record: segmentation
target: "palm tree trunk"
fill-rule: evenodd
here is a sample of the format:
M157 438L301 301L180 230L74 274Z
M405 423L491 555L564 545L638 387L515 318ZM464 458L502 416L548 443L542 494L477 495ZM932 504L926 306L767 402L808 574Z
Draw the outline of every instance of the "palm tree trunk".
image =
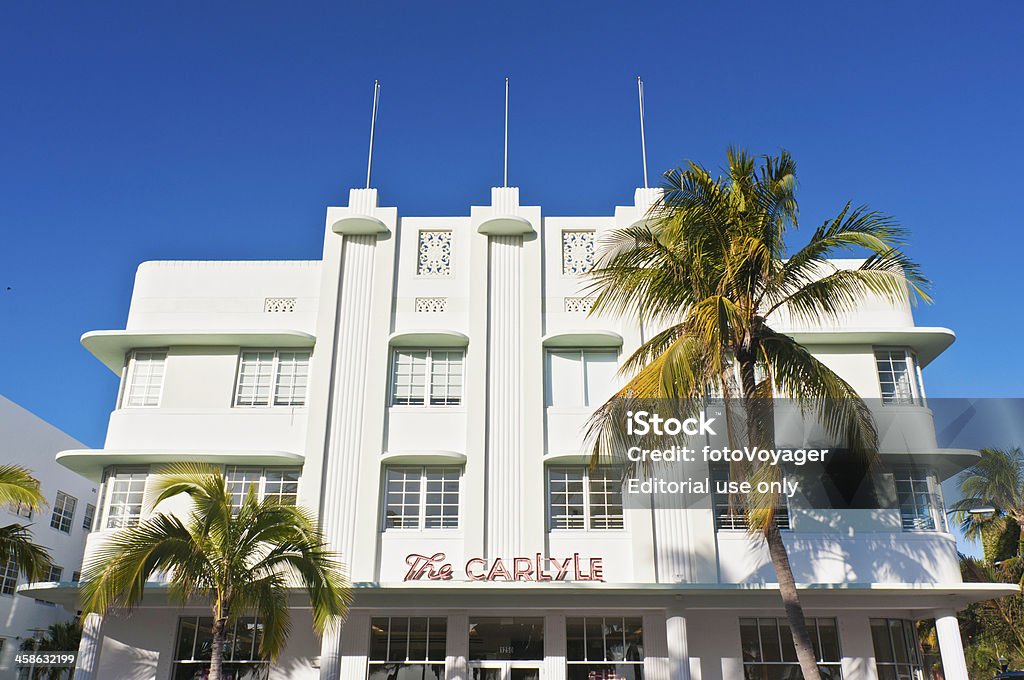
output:
M225 619L220 616L218 611L218 616L215 617L212 628L212 642L210 672L208 680L221 680L222 674L223 651L225 639Z
M795 580L781 534L772 517L762 531L767 543L772 564L779 584L780 592L802 675L804 680L821 680L815 652L809 634L804 613L795 584ZM752 348L752 339L747 337L736 355L740 368L740 377L748 419L748 436L752 445L771 447L775 445L773 433L759 431L758 426L766 427L768 423L760 421L769 405L758 402L755 396L756 388L755 359L756 353ZM758 417L753 417L756 410Z
M773 566L777 576L781 595L799 663L804 680L820 680L820 673L817 665L815 652L808 631L805 616L798 595L792 570L781 534L773 522L764 532Z

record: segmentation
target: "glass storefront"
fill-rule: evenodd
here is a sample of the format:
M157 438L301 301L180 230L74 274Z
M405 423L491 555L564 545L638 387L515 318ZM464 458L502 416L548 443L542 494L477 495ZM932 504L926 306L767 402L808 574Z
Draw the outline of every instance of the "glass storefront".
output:
M447 617L375 617L371 619L370 638L370 651L368 667L368 680L444 680L445 672Z

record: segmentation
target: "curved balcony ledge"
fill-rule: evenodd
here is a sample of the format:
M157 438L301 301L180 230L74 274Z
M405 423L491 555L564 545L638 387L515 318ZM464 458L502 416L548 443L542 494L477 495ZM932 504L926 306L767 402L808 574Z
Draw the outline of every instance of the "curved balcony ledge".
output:
M865 344L877 346L905 346L913 348L917 354L921 367L925 366L937 357L955 341L955 334L952 330L941 327L909 327L901 329L852 329L848 330L836 329L782 331L804 345L838 345Z
M279 330L205 330L201 331L157 330L136 331L126 330L101 330L87 332L81 336L81 344L113 372L120 374L126 353L134 349L182 346L259 346L279 348L312 348L316 337L303 331L283 329Z
M377 218L366 215L351 215L342 218L334 222L331 226L332 231L339 234L359 235L374 234L386 234L390 232L384 222Z
M484 221L478 226L478 233L495 236L506 235L522 235L535 233L532 223L524 218L512 215L503 215L491 218Z
M937 448L931 450L907 452L906 451L896 452L881 451L879 455L886 460L899 464L922 466L932 467L941 481L945 481L965 469L976 463L980 458L980 452L972 449L948 448Z
M600 347L613 348L620 348L623 344L622 336L612 331L596 330L580 330L555 333L547 335L542 338L543 347L556 348L596 348Z
M61 451L56 456L57 463L95 482L101 481L103 469L111 465L131 465L164 464L187 462L192 463L274 465L302 466L305 457L300 454L286 451L274 451L244 450L240 451L220 450L191 451L171 450L144 450L76 449Z
M457 451L443 450L409 450L405 451L385 451L381 457L381 462L388 464L436 464L461 465L465 463L467 459L466 455Z
M419 330L394 332L389 337L389 344L394 347L466 347L469 343L469 337L462 333L453 330L435 329L423 329Z

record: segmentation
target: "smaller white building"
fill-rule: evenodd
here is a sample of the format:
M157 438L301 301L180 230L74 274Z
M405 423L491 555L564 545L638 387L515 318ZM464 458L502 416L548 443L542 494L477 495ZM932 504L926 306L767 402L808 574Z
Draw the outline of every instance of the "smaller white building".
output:
M86 540L95 516L97 489L92 482L55 462L56 452L83 445L57 428L0 395L0 462L27 467L40 482L47 505L41 511L31 512L19 507L0 507L0 527L16 523L30 525L36 543L45 547L50 552L53 564L47 582L73 582L78 580ZM10 563L0 561L0 678L15 677L14 657L24 639L52 624L72 618L73 613L62 607L18 594L17 588L27 582Z

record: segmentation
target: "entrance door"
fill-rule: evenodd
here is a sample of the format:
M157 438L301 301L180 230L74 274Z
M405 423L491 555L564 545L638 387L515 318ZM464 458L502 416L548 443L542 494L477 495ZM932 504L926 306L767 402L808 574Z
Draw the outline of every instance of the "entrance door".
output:
M514 661L474 661L469 664L472 680L542 680L541 667L541 662Z

